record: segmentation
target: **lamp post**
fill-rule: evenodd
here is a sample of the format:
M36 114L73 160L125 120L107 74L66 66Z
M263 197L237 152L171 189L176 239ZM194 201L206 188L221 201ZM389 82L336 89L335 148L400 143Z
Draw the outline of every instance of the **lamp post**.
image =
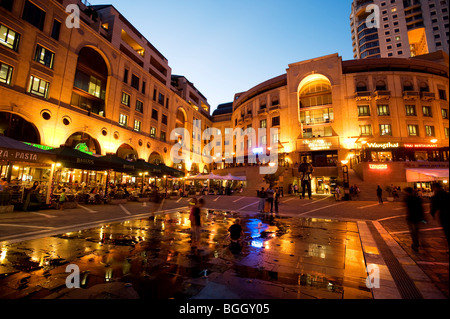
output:
M344 198L342 198L346 201L350 200L349 185L348 168L347 163L348 165L348 160L342 160L341 163L342 164L343 176L344 195Z

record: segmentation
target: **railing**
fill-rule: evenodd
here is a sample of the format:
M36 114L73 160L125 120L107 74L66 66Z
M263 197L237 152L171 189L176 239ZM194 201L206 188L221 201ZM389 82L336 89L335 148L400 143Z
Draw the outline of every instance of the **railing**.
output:
M431 92L422 92L420 93L422 100L425 100L430 101L435 99L435 93Z
M389 99L391 94L391 92L386 90L378 90L376 91L375 92L375 98L376 100L385 99Z
M357 101L366 100L370 100L371 98L371 92L367 91L359 91L361 92L356 92L356 96L355 97Z
M415 99L419 97L419 92L415 91L404 91L403 94L403 98L406 99Z

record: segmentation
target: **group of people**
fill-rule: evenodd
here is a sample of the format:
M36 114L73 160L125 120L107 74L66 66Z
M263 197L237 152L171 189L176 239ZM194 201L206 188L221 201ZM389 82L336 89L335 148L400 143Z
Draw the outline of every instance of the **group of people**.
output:
M266 190L263 186L260 191L257 191L257 197L260 198L258 209L260 213L278 213L280 198L283 197L283 193L282 188L276 187L274 190L271 186Z

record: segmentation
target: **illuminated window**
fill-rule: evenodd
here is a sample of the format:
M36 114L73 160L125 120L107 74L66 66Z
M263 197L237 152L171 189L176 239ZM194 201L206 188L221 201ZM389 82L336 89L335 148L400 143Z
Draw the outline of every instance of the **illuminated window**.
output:
M448 114L448 109L441 109L442 117L444 119L449 119Z
M127 106L130 106L130 95L124 92L122 92L122 98L121 103Z
M381 124L380 127L380 135L383 136L392 136L391 125L389 124Z
M429 137L435 137L435 127L433 126L427 126L426 124L425 128L426 136Z
M156 129L155 127L151 127L150 131L150 135L151 137L156 138Z
M358 105L358 116L370 116L370 106L368 105Z
M31 76L29 85L28 92L41 97L48 98L49 86L49 82L38 78L34 76Z
M104 100L105 98L105 92L102 88L102 81L91 75L90 77L88 93L96 97L100 98Z
M277 134L272 134L272 144L275 144L279 142L280 140L280 133L275 133Z
M120 114L119 117L119 125L123 126L127 126L128 120L128 116L124 115L125 114Z
M424 106L422 107L423 111L423 116L426 117L432 117L432 113L431 106Z
M13 71L13 67L10 66L6 64L0 62L0 83L3 83L9 85L11 84L11 80Z
M389 105L377 105L377 111L379 116L389 116L390 114Z
M0 24L0 44L5 46L15 51L19 50L18 49L19 42L20 38L20 34L10 29L5 26Z
M138 132L142 131L141 130L141 121L135 120L134 123L134 130Z
M407 116L416 116L416 106L414 105L405 105L406 115Z
M51 51L45 48L38 44L36 48L35 56L34 60L52 69L53 67L54 58L55 54Z
M332 104L332 99L331 86L328 81L322 80L318 80L307 84L303 87L299 93L300 99L300 107L309 107L323 105Z
M143 113L143 107L144 105L142 101L138 100L136 100L136 111L141 112L139 113Z
M371 125L360 125L360 132L361 136L371 136L372 134L372 129Z
M260 121L260 128L266 128L267 126L267 121L268 120L264 119Z
M448 140L449 136L449 128L444 128L445 138L447 138Z
M407 125L408 133L409 136L419 136L419 132L418 125Z

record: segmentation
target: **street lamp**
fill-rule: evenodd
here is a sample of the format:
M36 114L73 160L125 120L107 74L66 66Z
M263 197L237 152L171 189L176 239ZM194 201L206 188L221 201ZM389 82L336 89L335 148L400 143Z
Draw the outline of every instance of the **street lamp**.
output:
M346 201L350 199L349 188L349 181L348 172L348 168L347 163L348 165L348 160L343 160L341 161L343 173L344 198L342 198Z

